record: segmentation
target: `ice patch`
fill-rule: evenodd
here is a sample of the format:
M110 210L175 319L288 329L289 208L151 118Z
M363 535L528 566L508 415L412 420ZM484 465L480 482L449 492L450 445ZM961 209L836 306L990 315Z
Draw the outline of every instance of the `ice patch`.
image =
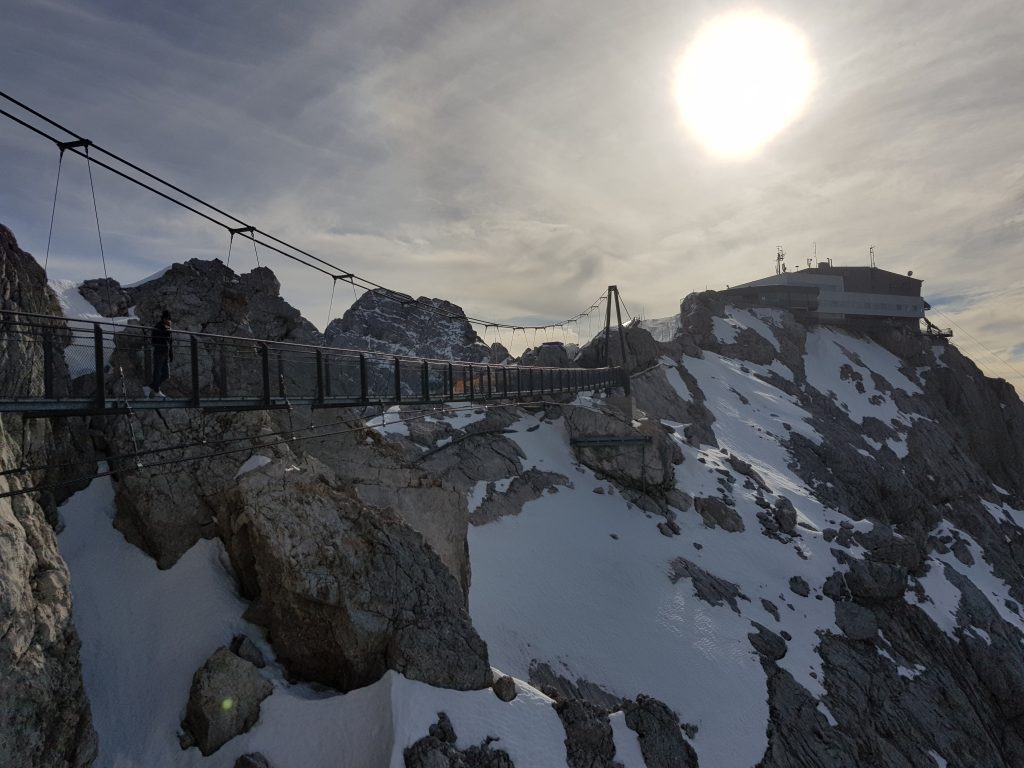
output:
M252 471L270 463L272 459L262 455L254 454L241 465L235 475L236 479Z
M366 421L367 426L373 429L383 435L397 435L408 437L410 433L408 425L401 419L401 405L395 405L388 408L385 412Z
M735 344L738 327L731 321L721 317L713 316L713 333L721 344Z

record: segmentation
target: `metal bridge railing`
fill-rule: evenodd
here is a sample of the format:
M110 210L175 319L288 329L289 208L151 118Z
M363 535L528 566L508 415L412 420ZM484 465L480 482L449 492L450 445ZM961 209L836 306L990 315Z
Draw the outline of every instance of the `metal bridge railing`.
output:
M130 408L199 407L209 410L283 409L297 404L324 407L534 399L539 396L628 386L628 377L621 368L560 368L501 365L422 358L185 331L172 331L169 377L161 388L168 399L146 399L143 388L152 381L154 350L148 327L105 321L94 322L0 310L0 412L27 412L69 415L122 412Z

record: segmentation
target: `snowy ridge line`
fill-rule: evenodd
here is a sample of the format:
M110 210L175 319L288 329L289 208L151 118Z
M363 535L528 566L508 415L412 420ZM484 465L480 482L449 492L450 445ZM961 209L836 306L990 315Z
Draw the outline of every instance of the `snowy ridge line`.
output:
M45 490L53 490L62 486L123 473L156 467L164 467L222 456L249 450L255 450L312 439L348 434L374 428L365 425L360 427L348 428L325 433L288 438L266 443L214 452L210 452L186 458L159 461L135 467L126 466L116 470L108 470L50 484L43 484L27 488L0 493L0 499ZM487 408L514 408L523 405L540 404L542 400L535 403L517 403L486 405L476 404L452 410L461 410ZM430 411L406 418L390 421L385 424L406 423L427 418ZM163 449L150 449L148 453L202 446L209 443L197 442ZM104 462L114 459L130 459L148 452L140 452L113 457L105 457ZM15 468L17 469L5 470L2 474L32 471L28 469ZM254 437L227 438L228 442L258 439ZM276 434L296 434L299 430L287 430ZM156 473L149 476L155 477L165 473ZM309 430L305 426L302 430Z

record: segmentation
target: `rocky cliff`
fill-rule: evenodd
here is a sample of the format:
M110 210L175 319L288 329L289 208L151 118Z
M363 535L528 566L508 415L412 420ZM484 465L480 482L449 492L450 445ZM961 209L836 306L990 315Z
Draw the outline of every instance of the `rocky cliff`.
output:
M84 605L83 639L90 668L118 674L126 699L143 696L156 680L174 700L139 712L145 743L117 730L118 703L98 691L101 761L105 734L128 755L156 766L232 766L237 758L280 766L354 765L650 766L1013 766L1024 764L1020 703L1024 693L1024 406L1009 384L988 379L950 343L888 327L869 335L801 324L787 313L730 306L712 292L691 296L656 339L639 326L624 332L636 409L601 392L533 406L403 408L392 411L219 415L166 411L134 417L135 441L124 417L91 424L100 449L114 455L193 442L178 465L137 467L130 458L112 462L117 474L67 502L69 564ZM133 311L146 322L168 304L193 329L319 343L316 330L283 301L269 272L234 277L219 263L188 262L136 287L89 284L81 294L110 315ZM370 292L326 331L329 345L482 361L490 354L452 304L443 323L418 308ZM38 660L65 672L78 663L65 613L66 575L38 554L54 589L18 587L15 615L41 617L65 640L39 644ZM121 604L153 631L148 642L176 650L133 665L135 631L114 619ZM66 724L85 722L75 703L48 711L65 736L62 755L88 755L88 740ZM337 434L261 447L260 438L327 423ZM50 529L22 524L21 564L46 548ZM119 557L133 580L100 579L95 562ZM604 358L600 336L575 355L576 364L593 365ZM233 678L245 696L218 715ZM203 438L239 449L210 459ZM28 500L8 517L42 520ZM40 581L20 565L13 585ZM194 611L177 606L183 584Z
M72 607L68 568L58 552L56 536L51 523L56 521L55 502L75 490L72 484L49 489L41 494L0 498L0 764L25 767L90 766L96 754L96 739L84 690L79 656L79 639L71 619ZM29 354L24 337L7 332L8 323L31 321L21 313L59 314L55 297L46 288L44 275L31 256L19 249L11 232L0 225L0 308L6 312L0 325L0 386L7 386L9 377L17 376L36 383L43 376L37 356ZM0 494L39 484L48 486L93 471L89 449L67 466L31 472L11 472L41 462L59 464L86 442L78 430L69 424L24 423L19 419L2 415L0 425ZM67 370L56 371L57 385L67 391ZM55 344L61 344L62 328L54 328Z

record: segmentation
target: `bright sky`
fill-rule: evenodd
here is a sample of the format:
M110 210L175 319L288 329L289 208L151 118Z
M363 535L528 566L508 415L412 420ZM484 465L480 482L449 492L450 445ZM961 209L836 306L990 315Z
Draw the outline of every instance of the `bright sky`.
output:
M673 314L684 294L770 275L776 246L783 245L795 266L816 252L838 264L866 264L872 243L879 266L921 277L937 325L957 324L955 341L990 374L1005 376L1024 392L1024 275L1020 253L1024 222L1024 14L1015 0L868 0L856 3L772 1L749 6L798 36L814 66L806 93L748 88L758 118L705 111L702 129L677 104L678 73L689 44L707 22L734 8L720 2L650 2L634 5L604 0L475 4L439 0L184 2L10 0L4 3L0 87L99 143L265 229L371 279L410 294L446 297L476 316L523 324L572 316L614 282L631 310L654 317ZM100 170L95 178L110 273L127 283L188 257L226 258L225 234L142 193ZM57 151L16 125L0 120L0 218L36 256L45 252ZM73 157L65 164L50 261L52 275L79 279L102 274L84 164ZM321 276L268 259L283 281L283 294L322 328L330 292ZM793 51L778 42L759 49L755 33L747 57L761 73L800 72ZM710 130L738 146L737 124L777 133L752 151L715 151L701 130ZM251 268L252 253L236 248L231 266ZM746 83L742 70L722 82Z

